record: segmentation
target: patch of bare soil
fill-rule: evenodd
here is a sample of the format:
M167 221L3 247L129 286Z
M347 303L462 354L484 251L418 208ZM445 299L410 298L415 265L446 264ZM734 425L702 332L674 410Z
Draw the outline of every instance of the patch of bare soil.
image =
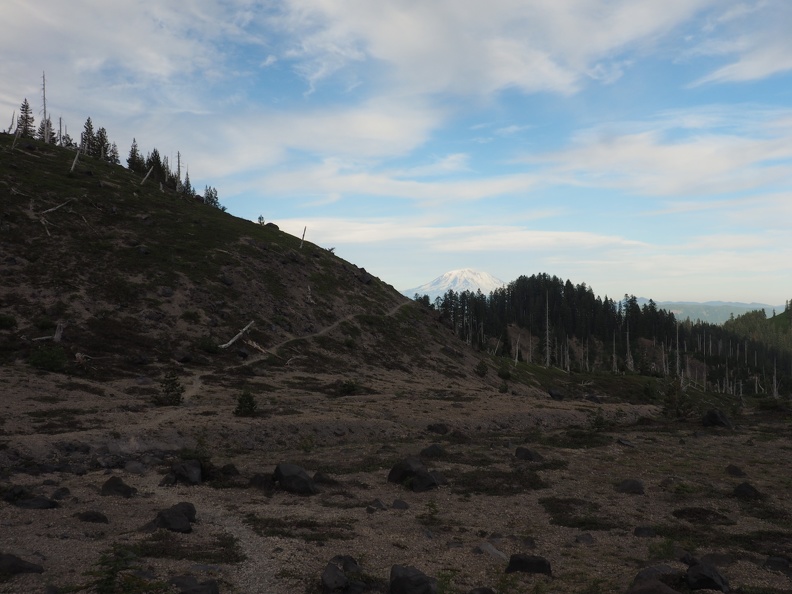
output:
M792 556L792 506L788 499L788 421L742 415L733 430L703 428L697 420L669 423L659 420L657 407L550 398L545 392L519 386L504 394L494 385L431 373L414 376L380 370L358 376L359 385L345 385L338 377L282 368L276 373L251 377L246 381L258 404L256 417L234 416L240 389L223 386L212 371L183 374L183 405L158 408L150 404L160 385L146 377L101 383L54 374L33 375L25 366L0 367L3 390L0 430L3 500L0 504L0 550L41 567L42 573L22 573L0 579L0 592L85 591L127 592L166 591L172 577L190 575L200 583L215 579L221 592L320 592L324 567L337 555L351 555L361 567L355 578L374 591L386 591L392 565L411 565L437 580L441 592L465 592L484 585L498 592L625 592L641 568L662 563L684 571L683 552L713 560L732 586L747 592L789 592L789 577L767 560ZM435 444L439 446L421 456L428 469L445 477L440 486L421 493L387 480L392 465ZM316 479L317 493L305 497L289 492L270 481L276 464L295 463ZM198 513L189 533L144 529L161 511L181 502L191 502ZM203 462L204 480L198 485L162 484L173 465L192 458ZM511 554L543 556L553 574L505 573ZM130 498L101 493L110 476L137 490ZM48 510L20 507L20 491L58 504ZM753 499L736 497L733 490L748 481L761 496ZM640 481L644 494L617 489L626 480ZM83 521L87 511L103 513L107 523ZM745 478L726 471L730 464L745 472ZM638 526L649 536L636 536Z

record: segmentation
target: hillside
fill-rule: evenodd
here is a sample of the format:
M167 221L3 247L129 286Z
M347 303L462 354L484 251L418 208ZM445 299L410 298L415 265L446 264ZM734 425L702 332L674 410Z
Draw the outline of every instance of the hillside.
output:
M459 338L443 314L407 299L375 276L321 247L161 189L128 170L86 158L70 173L74 152L24 140L11 152L11 136L0 136L0 592L195 593L388 592L554 592L574 594L626 591L644 568L667 565L663 579L674 592L688 592L700 567L731 582L732 591L771 594L789 591L792 520L783 452L791 449L787 403L760 394L743 397L702 391L655 372L582 373L491 354ZM523 332L523 346L537 337L512 326L513 339ZM422 575L398 576L403 565L419 569Z

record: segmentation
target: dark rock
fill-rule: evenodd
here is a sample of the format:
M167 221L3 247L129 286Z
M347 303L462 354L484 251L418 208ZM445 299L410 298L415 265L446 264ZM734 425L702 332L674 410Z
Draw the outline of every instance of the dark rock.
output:
M145 528L152 529L156 529L160 528L175 532L184 533L188 533L192 532L192 528L191 523L195 521L195 508L191 503L183 502L164 510L158 512L156 518Z
M367 504L366 511L369 513L373 513L379 511L385 511L388 509L384 502L383 503L380 499L376 499L371 502Z
M535 451L525 447L517 447L515 453L515 457L520 460L528 461L533 462L540 462L544 461L544 457L542 455Z
M496 592L490 588L486 587L478 587L469 591L468 594L496 594Z
M199 583L195 577L190 575L176 576L169 580L169 584L177 588L179 594L220 594L219 585L217 581L213 579L207 580Z
M585 400L592 402L596 404L601 404L605 401L599 396L595 394L586 394L584 397Z
M54 491L52 495L52 499L57 500L62 500L71 495L70 490L66 487L60 487Z
M337 565L346 573L362 573L362 568L352 556L348 555L336 555L329 561Z
M634 443L624 438L618 438L616 441L617 444L622 445L626 447L634 448L636 447Z
M420 472L427 472L426 467L420 459L415 457L409 457L395 464L389 472L387 480L392 483L405 484Z
M733 425L728 417L720 409L709 409L702 418L702 425L705 427L722 427L730 429L733 429Z
M442 435L449 433L450 429L445 423L434 423L427 426L427 431L435 433Z
M686 579L688 587L692 590L704 589L719 590L725 593L729 592L729 584L727 579L722 575L713 566L700 563L689 567L687 572Z
M644 486L642 481L634 479L627 479L619 483L615 488L615 490L620 493L629 494L641 495L645 494Z
M0 553L0 576L7 575L14 575L24 573L43 573L44 569L41 565L35 564L24 560L12 554L4 553Z
M520 572L527 573L534 573L552 575L551 566L548 560L539 556L520 554L512 554L506 569L506 573Z
M313 477L313 481L317 484L321 484L331 486L335 486L340 484L338 480L332 478L321 472L316 472Z
M106 496L120 496L125 498L129 498L137 493L137 489L126 484L123 481L119 476L112 476L101 486L101 495Z
M438 487L446 482L445 478L440 473L423 470L418 472L410 481L410 487L412 491L417 493L421 492L425 492Z
M731 476L739 478L746 477L746 473L741 469L735 465L729 464L726 468L726 472Z
M668 586L679 586L685 581L685 573L681 571L664 564L644 568L637 573L632 583L633 587L643 583L654 582L660 582Z
M271 475L266 475L258 473L252 476L249 481L249 486L254 488L258 488L267 491L274 491L276 487L276 483Z
M392 509L405 510L409 509L410 507L408 503L400 499L395 499L397 500L394 500L391 506Z
M575 539L575 542L579 544L589 545L594 544L595 538L589 533L579 534Z
M20 508L34 510L53 509L59 507L59 503L51 499L41 496L35 496L25 499L21 499L14 502L14 505Z
M449 436L449 440L454 443L461 444L466 444L472 441L470 437L466 434L458 429L454 429Z
M265 227L266 228L270 230L275 231L279 230L279 226L271 222L269 222L264 225Z
M393 565L390 572L389 589L389 594L436 594L436 580L430 578L414 567L410 566Z
M138 461L128 461L124 466L125 471L131 474L140 475L144 475L146 471L146 466L142 463Z
M700 564L716 567L725 567L733 564L737 560L734 555L723 553L709 553L702 556L699 561Z
M647 538L656 537L656 531L651 527L645 526L641 526L635 528L633 533L635 537Z
M82 512L75 514L75 515L80 521L94 523L109 523L107 516L100 512L93 510Z
M322 592L329 594L336 592L343 592L349 587L349 581L344 572L339 566L333 563L328 563L321 576Z
M317 486L304 469L297 465L286 463L281 463L277 465L273 475L273 479L278 482L281 488L288 492L304 496L313 495L319 492Z
M562 391L556 388L549 388L548 391L549 396L554 400L560 401L564 399L564 395Z
M772 571L778 571L790 575L790 571L791 567L789 558L777 556L772 556L767 558L763 565L763 568Z
M648 580L633 586L627 591L627 594L679 594L679 591L670 587L662 582L657 580Z
M171 471L174 475L177 483L180 483L188 485L200 485L203 479L201 461L194 459L178 462L173 464Z
M442 446L438 444L433 444L421 450L420 455L421 457L432 458L438 458L446 456L447 454L446 450Z
M763 499L764 497L757 489L747 482L743 482L734 489L733 496L744 501L755 501Z

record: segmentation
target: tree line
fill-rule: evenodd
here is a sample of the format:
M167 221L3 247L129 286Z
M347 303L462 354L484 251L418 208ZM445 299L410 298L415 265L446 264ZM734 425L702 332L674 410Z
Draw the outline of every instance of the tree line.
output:
M79 152L83 155L102 160L114 165L121 165L117 144L109 140L107 130L103 127L95 128L92 119L88 116L77 143L60 122L57 131L49 116L42 120L37 129L31 106L25 97L20 107L19 117L13 118L7 133L14 133L23 138L30 138ZM202 194L198 194L190 180L189 172L185 167L185 176L182 180L181 154L177 151L177 162L174 169L167 156L162 156L156 147L143 156L134 137L126 161L128 169L161 184L163 188L167 188L188 197L197 199L206 204L225 211L225 207L220 204L217 189L207 185Z
M721 326L700 321L678 320L672 312L659 308L652 299L642 305L634 295L625 295L619 300L596 296L589 286L545 274L520 277L486 296L480 291L449 292L431 302L428 296L415 295L415 299L438 312L442 321L471 346L502 356L543 365L559 367L571 372L601 371L662 376L679 376L713 390L731 393L789 393L792 389L792 312L785 312L776 325L755 323L764 320L764 312L747 314ZM522 344L509 333L519 334Z

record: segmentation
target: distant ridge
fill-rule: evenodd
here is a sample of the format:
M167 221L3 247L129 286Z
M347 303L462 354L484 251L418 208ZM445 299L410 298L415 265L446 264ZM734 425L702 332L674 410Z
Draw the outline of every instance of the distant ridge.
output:
M729 320L732 316L737 317L751 311L764 310L768 318L772 316L773 309L778 313L783 312L785 306L776 306L754 302L750 303L715 301L700 302L680 301L661 301L656 303L657 307L672 312L678 320L690 319L692 321L700 320L704 322L715 324L721 324ZM650 300L644 298L638 298L639 305L643 305Z
M401 291L405 296L412 297L417 293L422 296L427 295L433 300L451 290L457 293L468 291L475 292L479 290L486 295L493 291L506 285L505 282L488 273L469 269L459 269L449 271L429 282L414 288Z

